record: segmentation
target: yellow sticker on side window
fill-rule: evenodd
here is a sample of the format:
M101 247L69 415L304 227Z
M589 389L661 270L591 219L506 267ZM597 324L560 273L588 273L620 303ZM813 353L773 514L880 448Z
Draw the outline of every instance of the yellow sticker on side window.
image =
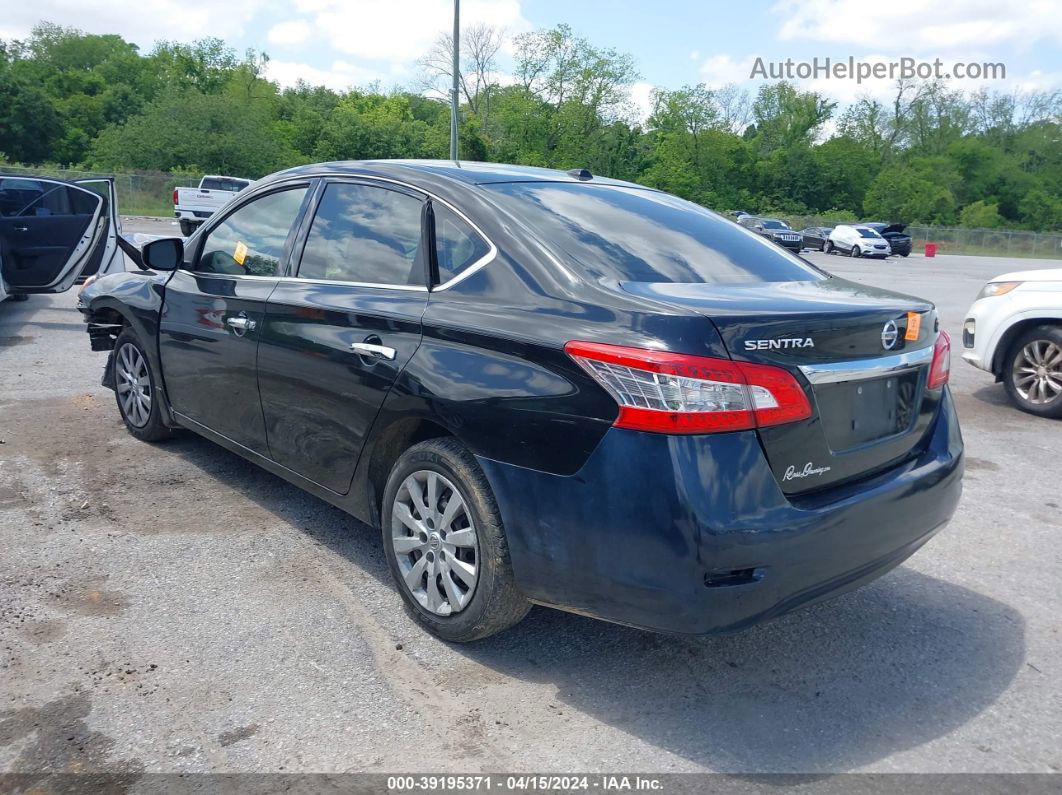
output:
M239 265L243 266L245 260L248 252L248 248L242 241L238 241L233 254L233 258Z
M910 341L914 341L918 339L920 332L921 314L917 312L907 312L907 324L905 336L905 340Z

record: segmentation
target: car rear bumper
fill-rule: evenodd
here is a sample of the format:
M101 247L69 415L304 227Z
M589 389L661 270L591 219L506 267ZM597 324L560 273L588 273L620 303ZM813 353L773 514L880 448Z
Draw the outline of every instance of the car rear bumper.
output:
M961 494L962 441L950 395L946 395L936 418L913 459L882 474L812 496L786 499L768 465L754 431L696 436L668 436L612 429L579 472L567 478L483 459L479 460L497 496L519 587L535 601L608 620L660 631L697 634L738 630L857 587L885 573L917 550L952 516Z

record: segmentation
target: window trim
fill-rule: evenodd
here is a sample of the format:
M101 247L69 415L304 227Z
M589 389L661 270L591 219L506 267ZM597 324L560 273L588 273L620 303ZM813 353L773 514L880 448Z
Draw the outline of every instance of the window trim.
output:
M263 280L273 280L286 277L289 271L293 246L303 222L309 202L316 194L318 180L301 177L295 179L270 183L249 195L241 196L239 203L226 211L223 215L216 213L196 233L196 239L191 258L182 263L178 269L193 275L215 278L225 278ZM202 271L197 269L205 243L211 234L230 217L251 203L266 196L302 187L307 190L286 238L277 273L271 276L244 274L221 274Z
M342 280L314 279L303 277L298 275L310 231L326 189L331 184L359 184L395 192L415 198L421 202L420 224L421 241L424 241L423 216L423 208L425 203L430 200L430 195L420 188L395 181L357 175L348 176L324 176L319 180L319 184L313 194L311 206L307 207L296 238L293 243L290 259L293 268L291 273L285 276L285 280L308 284L334 285L419 292L428 292L427 287L429 264L426 257L433 256L432 252L425 252L425 257L422 262L422 274L425 284L404 285ZM392 182L404 190L371 184L375 182Z

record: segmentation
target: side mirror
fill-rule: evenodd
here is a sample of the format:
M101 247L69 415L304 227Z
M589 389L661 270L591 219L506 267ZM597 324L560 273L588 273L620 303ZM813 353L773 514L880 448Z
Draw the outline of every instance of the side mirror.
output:
M760 232L764 231L764 227L758 224L753 227L755 231Z
M145 266L153 270L166 271L176 270L183 261L184 250L183 239L179 238L165 238L146 243L141 250L141 255Z

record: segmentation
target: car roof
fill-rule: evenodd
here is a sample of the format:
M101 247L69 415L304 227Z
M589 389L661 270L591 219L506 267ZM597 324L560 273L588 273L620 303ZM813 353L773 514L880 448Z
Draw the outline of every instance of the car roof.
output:
M562 170L494 163L444 160L397 160L337 161L303 165L275 174L272 178L299 176L318 176L327 174L374 175L396 178L410 178L420 174L476 185L495 183L524 182L538 182L542 181L613 185L646 188L632 183L594 175L588 180L580 179Z

